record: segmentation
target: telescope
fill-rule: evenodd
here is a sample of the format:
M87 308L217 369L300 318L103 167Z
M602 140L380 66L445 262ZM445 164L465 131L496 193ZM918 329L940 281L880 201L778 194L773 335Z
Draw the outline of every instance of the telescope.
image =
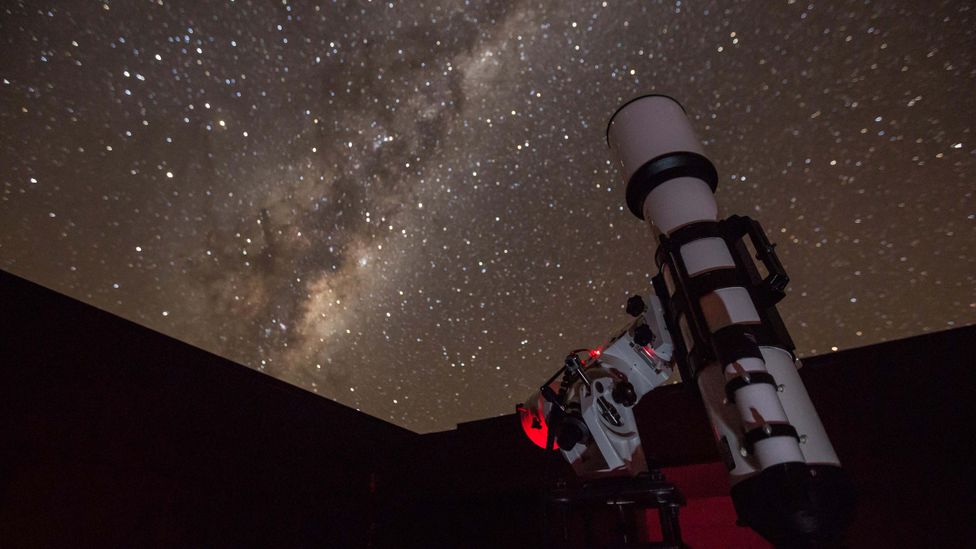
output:
M716 200L717 169L705 155L683 107L670 96L655 94L638 97L618 108L607 125L607 143L626 186L626 205L656 236L657 249L647 255L659 268L646 299L636 295L627 302L627 312L637 318L604 345L584 354L571 352L562 368L519 408L525 433L546 449L558 449L580 477L591 484L607 478L638 479L652 469L647 466L632 409L640 398L675 375L702 397L721 457L729 473L730 494L741 525L746 525L778 547L815 547L837 543L851 518L854 502L852 483L843 468L800 377L794 345L775 305L784 298L789 278L759 222L746 217L719 218Z

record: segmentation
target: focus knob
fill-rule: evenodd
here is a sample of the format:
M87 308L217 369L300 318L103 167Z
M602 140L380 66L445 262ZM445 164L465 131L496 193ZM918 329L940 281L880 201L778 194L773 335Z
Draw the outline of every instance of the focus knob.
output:
M643 347L651 344L654 340L654 335L648 325L643 324L635 328L633 336L634 342L638 345Z
M635 294L628 299L626 305L626 311L630 316L637 317L643 313L646 309L645 303L641 296Z
M631 383L627 381L620 381L615 383L611 394L615 402L624 406L629 407L633 406L637 400L635 389Z

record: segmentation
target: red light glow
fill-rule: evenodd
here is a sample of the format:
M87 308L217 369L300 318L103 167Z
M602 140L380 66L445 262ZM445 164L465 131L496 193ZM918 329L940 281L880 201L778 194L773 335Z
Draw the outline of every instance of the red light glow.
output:
M523 405L518 407L522 428L526 435L533 443L541 448L545 449L548 435L548 427L543 412L545 402L541 394L537 394L535 402L530 402L533 406ZM558 444L553 441L553 448L558 450Z

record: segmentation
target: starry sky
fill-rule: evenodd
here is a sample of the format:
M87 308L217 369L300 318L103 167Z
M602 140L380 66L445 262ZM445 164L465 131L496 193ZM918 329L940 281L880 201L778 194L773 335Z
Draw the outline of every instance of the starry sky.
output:
M509 412L558 367L568 349L597 345L623 323L626 296L648 290L654 243L646 227L629 213L603 137L608 117L626 99L651 91L671 94L683 103L721 176L717 196L723 215L752 215L764 224L793 280L781 309L802 357L976 322L976 20L972 2L863 1L441 1L382 2L67 0L3 3L0 19L0 268L363 411L420 432L450 429L457 423Z

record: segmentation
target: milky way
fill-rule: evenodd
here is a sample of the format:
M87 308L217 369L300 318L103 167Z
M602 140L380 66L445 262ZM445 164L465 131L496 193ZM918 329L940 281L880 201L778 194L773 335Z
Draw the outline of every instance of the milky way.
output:
M135 1L6 3L0 22L0 124L0 267L87 302L418 432L449 428L460 422L509 412L558 366L567 349L598 344L622 322L625 297L646 290L653 270L651 235L628 211L603 138L606 120L620 103L643 92L667 92L683 102L721 175L717 196L724 213L752 215L764 223L794 281L781 309L802 357L976 322L976 184L976 18L969 3L898 2L445 2Z

